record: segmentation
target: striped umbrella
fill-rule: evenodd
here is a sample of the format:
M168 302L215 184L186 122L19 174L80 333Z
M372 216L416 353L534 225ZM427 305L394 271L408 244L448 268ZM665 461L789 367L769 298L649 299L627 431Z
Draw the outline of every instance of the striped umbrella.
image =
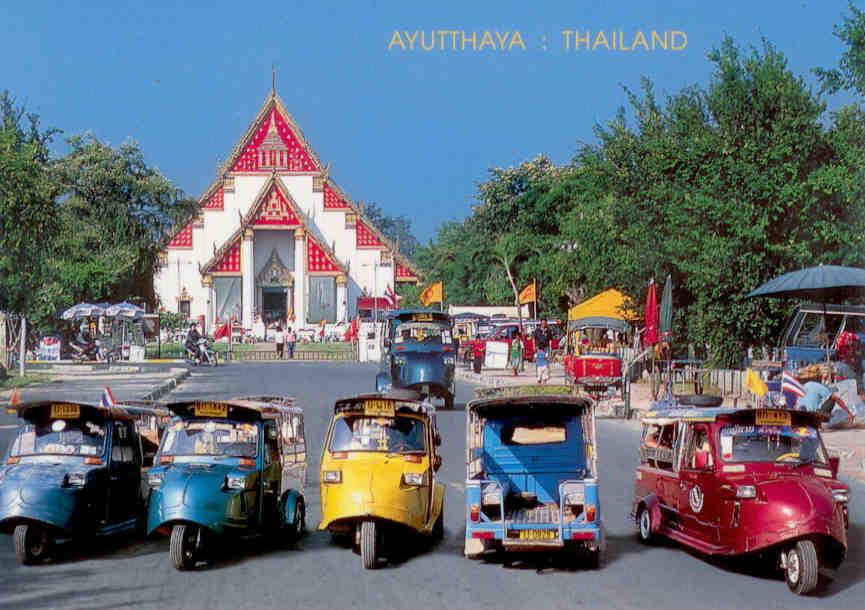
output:
M105 315L105 309L101 305L89 303L79 303L69 308L62 312L61 317L64 320L72 320Z

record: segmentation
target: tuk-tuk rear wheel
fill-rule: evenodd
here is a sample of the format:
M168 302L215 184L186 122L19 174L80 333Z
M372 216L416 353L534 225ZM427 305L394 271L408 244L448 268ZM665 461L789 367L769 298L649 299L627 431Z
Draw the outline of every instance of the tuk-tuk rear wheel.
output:
M374 569L377 567L379 538L375 521L365 521L361 524L360 547L363 568L367 569Z
M654 542L654 535L651 529L651 515L649 509L645 506L640 508L637 518L638 534L641 542L645 544L650 544Z
M197 544L198 532L198 528L194 526L183 524L173 526L170 539L170 558L173 566L178 570L188 570L194 567L195 563L195 553Z
M45 529L36 525L26 524L22 524L15 527L14 534L14 547L17 560L19 564L26 565L31 565L45 558L49 551L51 543L51 539Z

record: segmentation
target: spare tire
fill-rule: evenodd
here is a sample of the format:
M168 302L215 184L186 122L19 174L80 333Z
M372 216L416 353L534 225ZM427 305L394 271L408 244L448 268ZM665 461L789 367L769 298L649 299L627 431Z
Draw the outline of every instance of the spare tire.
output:
M675 398L678 404L683 405L701 407L718 407L722 405L723 401L723 397L711 395L699 394L693 394L689 395L680 395Z

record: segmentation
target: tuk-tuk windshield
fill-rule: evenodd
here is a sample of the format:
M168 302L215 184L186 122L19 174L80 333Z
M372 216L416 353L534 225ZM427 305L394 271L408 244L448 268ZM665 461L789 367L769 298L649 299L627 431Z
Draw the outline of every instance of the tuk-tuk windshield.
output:
M204 456L253 458L257 457L258 435L258 427L254 424L223 420L219 421L209 420L183 420L172 423L165 435L161 450L162 456Z
M17 434L10 447L10 456L17 457L44 455L100 456L104 453L106 434L105 425L94 421L54 419L44 423L29 423L19 427Z
M334 423L330 451L335 452L360 451L394 453L426 453L424 422L416 419L403 417L373 417L361 415L347 415L337 419Z
M826 463L827 459L817 430L810 426L729 425L723 427L720 432L721 458L728 462L765 462Z
M451 327L447 324L431 322L404 322L397 325L394 330L393 343L398 344L408 342L419 342L437 344L451 344L452 340Z

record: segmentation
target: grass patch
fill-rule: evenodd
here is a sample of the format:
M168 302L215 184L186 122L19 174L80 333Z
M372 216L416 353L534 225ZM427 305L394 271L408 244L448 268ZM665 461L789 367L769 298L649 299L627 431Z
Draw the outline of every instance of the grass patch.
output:
M50 375L43 373L26 373L23 377L16 375L10 376L0 382L0 389L9 389L25 387L31 385L50 382L51 378Z

